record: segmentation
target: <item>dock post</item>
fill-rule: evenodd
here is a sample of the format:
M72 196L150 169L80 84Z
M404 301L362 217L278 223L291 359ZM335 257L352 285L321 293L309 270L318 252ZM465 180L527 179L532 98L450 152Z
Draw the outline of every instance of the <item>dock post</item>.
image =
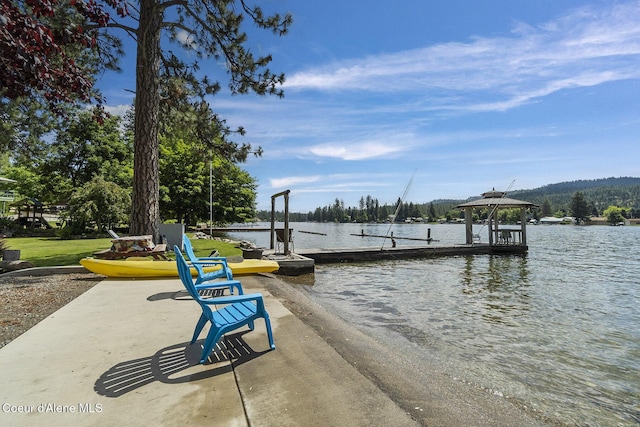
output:
M273 250L275 249L274 237L275 231L275 196L272 196L271 201L271 213L270 234L270 249Z
M473 233L472 229L473 225L473 221L472 208L466 208L464 209L465 213L465 236L466 244L472 244L473 242Z
M289 237L290 233L289 226L289 196L290 190L285 190L285 191L275 194L271 196L271 227L270 250L275 248L274 240L275 228L275 199L283 195L285 204L284 211L285 218L284 219L284 232L283 237L284 251L285 255L289 255Z
M290 240L289 217L289 191L284 192L285 214L284 221L284 255L290 255L289 244Z
M525 246L527 245L526 226L527 221L526 218L526 213L524 208L522 208L521 211L521 233L522 239L521 244Z

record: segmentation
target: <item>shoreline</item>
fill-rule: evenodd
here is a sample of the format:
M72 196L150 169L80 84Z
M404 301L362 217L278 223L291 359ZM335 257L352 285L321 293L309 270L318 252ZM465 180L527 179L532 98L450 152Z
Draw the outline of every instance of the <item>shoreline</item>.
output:
M259 278L262 285L290 311L338 353L348 363L370 381L415 420L422 425L455 426L459 425L490 426L546 426L561 425L508 399L472 385L460 382L430 366L419 366L404 353L401 348L392 348L352 326L312 300L303 288L278 278L276 282Z

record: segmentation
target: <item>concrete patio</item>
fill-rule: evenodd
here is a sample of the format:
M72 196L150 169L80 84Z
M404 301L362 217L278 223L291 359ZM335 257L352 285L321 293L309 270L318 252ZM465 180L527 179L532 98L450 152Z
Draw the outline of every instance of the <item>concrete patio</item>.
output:
M391 400L361 375L260 285L260 281L277 279L252 276L241 278L247 292L263 292L272 323L277 349L270 352L263 321L257 321L255 331L242 330L227 337L214 353L209 364L198 365L201 341L192 346L187 345L201 309L186 295L179 280L118 280L106 279L0 350L0 424L13 426L126 425L218 425L225 426L266 425L415 425L414 421Z
M188 344L201 310L187 295L178 279L152 280L105 279L0 350L0 425L23 426L145 426L150 425L173 426L370 426L374 425L399 426L432 425L443 426L537 426L544 425L503 399L456 382L438 372L415 366L398 348L388 348L360 332L313 303L300 291L271 275L241 277L245 292L262 292L272 323L276 349L270 352L263 320L258 320L254 331L244 330L225 336L206 365L198 365L203 337L194 345Z

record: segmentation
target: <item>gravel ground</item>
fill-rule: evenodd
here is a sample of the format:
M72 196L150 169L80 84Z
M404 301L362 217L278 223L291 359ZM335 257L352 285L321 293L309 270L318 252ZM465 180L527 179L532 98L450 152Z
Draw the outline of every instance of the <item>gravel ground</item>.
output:
M2 304L0 311L0 348L1 348L48 316L56 311L101 281L104 277L90 273L75 273L73 274L56 274L48 276L6 276L0 275L0 300Z

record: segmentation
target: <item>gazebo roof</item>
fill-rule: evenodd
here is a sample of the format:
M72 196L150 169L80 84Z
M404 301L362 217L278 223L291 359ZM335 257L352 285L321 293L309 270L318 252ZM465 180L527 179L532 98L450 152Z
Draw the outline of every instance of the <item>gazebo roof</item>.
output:
M502 208L530 208L538 206L530 202L504 197L507 193L494 190L482 193L483 198L457 205L457 208L478 207L478 208L485 207L491 207L498 206Z

